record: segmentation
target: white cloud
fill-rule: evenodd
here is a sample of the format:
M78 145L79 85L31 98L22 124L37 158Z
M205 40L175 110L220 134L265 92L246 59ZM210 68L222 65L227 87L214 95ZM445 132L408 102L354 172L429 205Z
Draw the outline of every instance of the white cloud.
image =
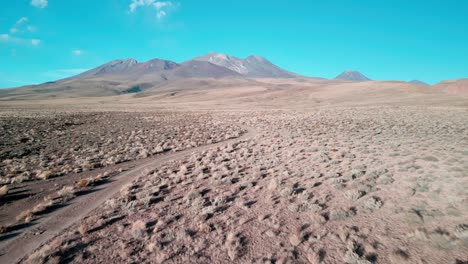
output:
M167 15L170 8L176 8L178 4L175 4L171 1L166 1L146 0L131 0L129 7L130 14L135 12L137 8L142 7L151 7L155 9L156 11L156 18L161 19Z
M160 19L167 15L165 11L161 10L162 11L158 11L157 16L158 19Z
M16 23L16 25L20 25L27 22L28 21L28 17L21 17Z
M26 31L31 32L36 32L37 30L36 26L28 25L28 21L29 21L28 17L21 17L10 29L10 33L14 34L17 33L22 33Z
M31 3L32 6L43 9L43 8L47 7L48 3L48 0L32 0Z
M154 7L158 10L162 9L162 8L171 6L173 5L172 2L168 1L166 2L156 2L154 3Z
M41 42L41 40L37 39L33 39L32 38L31 43L33 46L38 46Z
M39 39L32 39L16 37L8 34L0 34L0 43L11 43L26 46L30 45L35 46L36 46L40 45L42 41Z
M72 50L72 54L73 54L77 56L79 56L83 54L84 52L85 51L78 49L74 49L76 50Z

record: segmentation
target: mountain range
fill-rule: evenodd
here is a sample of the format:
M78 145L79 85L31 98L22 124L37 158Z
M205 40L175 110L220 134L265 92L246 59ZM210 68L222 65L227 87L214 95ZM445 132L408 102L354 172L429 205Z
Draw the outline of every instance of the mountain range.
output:
M0 98L19 99L26 99L30 97L50 98L59 97L106 96L130 93L137 93L148 90L155 90L168 86L173 87L175 83L185 80L202 79L234 79L238 81L255 83L259 79L263 78L272 79L297 79L326 80L322 78L306 77L283 69L263 57L256 55L252 55L242 59L222 53L212 52L181 63L160 59L152 59L143 63L131 58L114 60L90 70L68 78L37 85L33 85L9 89L0 89ZM360 72L348 70L335 77L336 81L366 82L371 80ZM441 82L437 87L445 88L452 93L468 93L466 80ZM427 84L414 80L409 84L421 86ZM190 89L189 85L180 88Z
M155 59L145 62L140 63L134 59L115 60L70 78L71 79L84 79L98 77L106 77L124 79L138 79L148 75L159 76L166 80L177 77L188 78L192 77L209 78L236 77L261 78L293 78L299 75L286 71L275 65L263 57L253 55L243 59L219 53L212 52L210 53L179 64L175 62L167 60Z

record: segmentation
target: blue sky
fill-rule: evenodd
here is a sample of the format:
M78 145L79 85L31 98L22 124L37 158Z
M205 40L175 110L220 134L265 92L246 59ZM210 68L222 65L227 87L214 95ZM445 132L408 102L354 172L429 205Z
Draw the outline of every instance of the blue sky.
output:
M0 87L11 87L60 79L118 58L134 58L142 62L156 57L180 62L214 50L240 57L256 54L263 56L280 66L304 75L331 78L348 69L358 70L374 80L408 80L417 79L431 83L446 79L468 77L468 0L424 1L393 0L389 1L365 0L320 0L259 1L251 0L221 1L217 0L176 0L172 1L138 0L6 0L1 2L0 15Z

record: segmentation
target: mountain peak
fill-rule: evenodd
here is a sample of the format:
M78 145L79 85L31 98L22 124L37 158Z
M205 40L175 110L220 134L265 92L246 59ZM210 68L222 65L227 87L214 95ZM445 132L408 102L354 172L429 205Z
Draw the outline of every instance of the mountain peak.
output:
M117 59L110 62L110 63L117 64L122 63L132 65L136 64L139 62L135 59L131 58L127 58L125 59Z
M220 66L236 72L242 74L246 74L248 73L248 69L243 65L243 61L240 59L226 54L214 52L211 52L203 56L197 57L192 60L197 61L204 61L209 62L218 66Z
M203 56L197 57L192 60L197 61L205 61L228 69L238 73L245 76L249 77L280 78L289 78L297 76L286 71L273 64L266 59L258 55L251 55L244 59L241 59L236 57L221 53L211 52Z
M261 62L268 62L268 60L261 56L257 55L251 55L247 57L246 60L253 60Z
M418 80L412 80L410 81L409 82L409 83L419 85L423 85L427 86L430 85L426 83Z
M210 58L222 60L225 60L238 59L228 54L216 52L209 52L208 54L198 57L199 58Z
M359 81L370 81L370 79L361 73L355 70L346 70L335 78L336 79L342 80Z

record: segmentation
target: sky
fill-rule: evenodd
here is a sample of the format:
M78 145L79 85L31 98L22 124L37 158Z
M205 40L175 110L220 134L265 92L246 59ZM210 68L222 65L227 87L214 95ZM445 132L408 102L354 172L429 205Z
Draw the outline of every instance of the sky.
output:
M180 62L214 51L240 57L246 57L253 54L263 56L279 66L306 76L333 78L344 70L358 70L373 80L420 80L433 84L443 80L468 77L468 0L425 1L415 0L394 0L390 1L366 0L298 0L278 1L242 0L230 1L208 0L175 0L171 1L137 0L2 0L0 4L0 87L5 88L46 82L68 77L115 59L132 58L142 61L158 58Z

